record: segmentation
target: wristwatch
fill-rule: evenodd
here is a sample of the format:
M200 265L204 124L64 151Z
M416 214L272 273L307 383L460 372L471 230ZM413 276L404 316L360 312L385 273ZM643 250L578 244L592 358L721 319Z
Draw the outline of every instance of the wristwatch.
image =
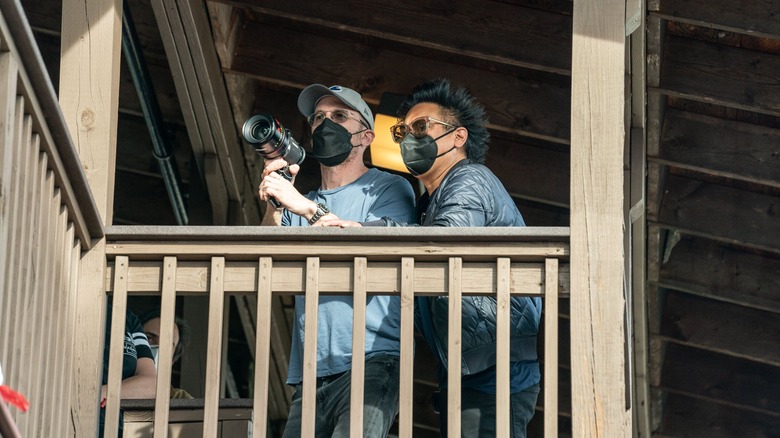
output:
M308 225L312 225L318 221L321 218L331 212L330 211L330 210L325 204L321 203L317 203L317 209L314 215L308 220Z

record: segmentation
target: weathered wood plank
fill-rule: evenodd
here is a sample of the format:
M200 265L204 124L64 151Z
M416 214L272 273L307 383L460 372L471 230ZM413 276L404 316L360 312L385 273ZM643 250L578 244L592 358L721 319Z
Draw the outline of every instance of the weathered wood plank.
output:
M572 288L578 292L571 295L572 431L575 436L628 436L632 428L632 413L626 402L630 389L626 381L626 342L623 241L625 233L623 205L623 181L626 103L624 94L626 45L625 34L625 2L621 0L574 1L573 23L571 130L571 252L572 256L571 275Z
M780 6L777 2L762 0L751 0L736 2L725 0L660 0L660 8L658 15L668 19L708 27L748 34L764 36L769 38L780 39L780 28L777 21L780 14Z
M113 199L121 37L121 2L114 0L63 0L61 9L66 12L62 18L62 53L60 67L59 102L71 136L76 146L99 213L104 225L110 225L113 215ZM100 392L100 374L103 342L95 342L95 338L76 336L72 355L76 358L74 374L82 377L73 381L70 423L76 436L91 436L97 428L97 407L95 403ZM105 241L101 239L81 259L75 327L75 333L91 333L103 340L105 291L104 284L106 262L105 255ZM124 319L124 314L118 316L115 311L114 317Z
M664 287L737 304L780 313L780 274L780 258L767 255L748 252L726 245L695 237L685 236L675 246L668 261L662 265L658 284Z
M547 147L534 145L517 139L509 139L499 133L491 137L489 152L484 164L492 170L500 179L509 193L514 197L529 199L556 206L568 208L570 195L569 191L570 179L569 170L570 154L566 147L558 145L551 145Z
M672 394L666 395L666 413L661 430L663 435L667 437L677 437L682 436L702 438L763 437L770 437L775 434L778 420L777 416L769 416L747 410L737 409L733 406L725 404L717 404L682 395Z
M414 258L403 258L401 262L400 313L400 339L401 343L400 350L399 395L399 411L398 420L400 438L411 438L413 434L413 428L415 413L413 402L414 384L413 380L414 376L415 351L414 344Z
M775 313L756 310L676 292L670 291L666 298L661 333L664 337L675 342L736 356L775 366L780 366L780 351L777 347L780 336L780 320Z
M666 184L666 191L657 222L664 227L678 228L686 233L749 246L776 252L780 251L780 223L775 216L777 197L708 183L678 176L669 175Z
M269 389L269 380L270 358L273 353L270 348L271 344L272 294L271 283L273 263L271 257L263 257L259 259L256 317L255 329L249 329L254 335L253 357L255 362L254 389L254 408L252 437L265 438L267 429Z
M780 115L780 78L777 74L780 69L780 56L709 43L673 36L667 36L659 87L661 91L671 95L774 115Z
M176 257L166 257L163 262L162 294L160 308L159 337L160 341L157 368L158 372L156 384L156 391L154 417L154 436L162 438L167 438L168 434L169 406L168 400L170 396L171 386L171 370L174 352L172 343L168 339L173 339L175 321L176 289L175 291L177 261Z
M171 2L152 2L177 92L184 120L188 130L198 169L203 173L212 205L214 224L227 224L228 212L228 198L238 199L236 179L231 168L225 168L231 173L225 174L216 157L218 147L211 131L203 95L195 69L196 62L180 16L178 6ZM191 35L197 41L197 35ZM210 156L212 163L207 162Z
M557 243L546 243L528 242L521 245L512 245L493 243L484 243L478 246L470 244L434 244L419 242L400 242L393 244L393 249L389 250L375 242L357 245L348 241L323 243L315 248L302 245L290 245L285 242L237 242L209 244L200 244L192 242L142 242L136 243L112 243L109 254L124 255L177 255L200 256L217 253L227 256L250 258L263 255L273 254L277 257L288 259L292 256L319 254L329 261L336 259L341 260L346 259L347 248L354 253L358 253L371 257L385 257L390 260L397 259L400 255L417 257L428 260L435 258L439 259L452 255L468 255L469 261L494 259L497 255L511 257L513 261L530 261L548 257L568 257L568 249Z
M780 151L780 130L675 110L669 110L666 115L659 155L650 159L660 163L773 186L780 187Z
M219 427L218 418L220 393L223 383L221 376L223 345L223 334L224 300L225 261L224 257L213 257L210 263L209 282L208 324L207 341L207 346L209 353L206 360L206 374L204 404L203 438L215 437Z
M780 368L693 348L689 348L676 344L671 344L667 350L665 370L661 383L664 389L735 406L777 416L780 411Z
M541 263L516 264L511 263L510 286L512 294L533 295L542 295L545 287L545 272ZM398 263L371 263L368 268L367 291L372 294L397 294L402 285L401 270ZM439 294L447 288L447 263L429 263L417 262L414 272L414 289L416 294ZM496 289L496 269L494 263L466 263L464 267L463 291L472 294L494 294ZM325 294L336 294L352 291L352 267L346 262L322 262L319 292ZM159 262L133 262L129 272L128 289L130 293L145 294L160 291L161 268ZM257 268L252 262L227 262L225 269L225 292L230 293L251 293L257 289ZM275 262L272 287L275 292L292 293L303 293L305 289L305 271L303 262ZM208 291L208 262L191 262L181 261L178 268L176 289L178 293L203 293ZM569 294L569 264L560 264L559 294ZM110 281L114 267L110 265L106 277L106 286L110 292L112 286Z
M319 290L319 276L320 260L316 257L308 257L306 264L305 323L304 344L302 378L301 436L314 436L316 420L316 399L317 356L318 316Z
M454 83L467 85L487 109L492 128L563 144L569 143L570 122L563 109L570 107L569 85L540 81L522 81L515 76L458 65L450 62L372 46L362 42L352 42L315 35L302 39L296 31L267 24L248 26L237 45L238 53L231 72L246 75L274 85L299 90L313 81L328 84L340 84L357 88L369 103L378 104L383 91L392 91L405 94L414 86L430 77L431 72L445 72ZM285 47L296 56L279 58L277 47ZM385 66L403 66L390 74Z
M522 214L525 221L528 226L569 226L570 220L569 209L520 198L515 196L514 199L515 203Z
M251 5L251 12L266 22L280 23L307 33L327 34L353 40L378 40L371 45L384 46L391 45L407 53L425 53L427 57L450 58L469 58L565 75L569 74L571 62L571 17L541 9L484 0L447 4L445 8L432 7L428 4L405 1L384 2L376 0L364 1L358 4L309 2L305 0L275 0ZM479 31L453 32L454 28L473 29L477 22ZM248 7L246 2L226 1L236 6Z

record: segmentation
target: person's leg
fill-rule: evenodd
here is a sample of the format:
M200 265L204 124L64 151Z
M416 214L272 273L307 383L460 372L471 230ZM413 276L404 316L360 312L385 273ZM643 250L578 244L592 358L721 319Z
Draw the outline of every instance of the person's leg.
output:
M398 412L399 360L397 356L376 356L366 360L364 386L363 425L363 438L385 438ZM345 384L343 401L341 405L341 410L338 414L338 421L334 428L333 437L349 437L350 421L350 403L351 371Z
M512 438L525 438L526 434L526 430L529 423L534 414L537 400L540 389L539 383L517 393L511 394L510 401L511 406L510 410L511 420L511 434Z
M461 397L461 437L472 437L495 436L496 432L496 395L482 392L463 387ZM512 438L525 438L527 426L534 414L539 391L539 384L517 393L511 394L510 399L510 429ZM444 388L439 395L440 419L440 427L442 436L446 436L448 430L447 425L447 392Z
M461 437L472 437L495 436L496 431L495 422L495 394L488 394L468 388L461 388ZM448 394L447 389L444 387L438 395L438 405L440 412L440 431L442 436L447 436L448 430L447 414L448 412L448 404L447 400Z
M400 368L399 356L381 356L369 359L366 365L364 399L364 425L363 434L364 438L382 438L386 437L398 413L399 405L399 390Z
M297 384L293 394L288 416L283 435L284 438L300 438L301 434L301 425L302 403L301 393L302 391L302 384Z

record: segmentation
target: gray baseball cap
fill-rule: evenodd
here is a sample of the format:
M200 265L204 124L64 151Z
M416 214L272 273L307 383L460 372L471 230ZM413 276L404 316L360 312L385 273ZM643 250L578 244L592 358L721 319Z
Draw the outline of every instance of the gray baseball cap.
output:
M319 84L314 84L305 88L299 96L297 104L299 110L304 117L307 117L314 113L317 102L324 97L329 96L335 96L350 108L358 112L372 130L374 129L374 120L372 112L359 93L351 89L338 85L334 85L329 87Z

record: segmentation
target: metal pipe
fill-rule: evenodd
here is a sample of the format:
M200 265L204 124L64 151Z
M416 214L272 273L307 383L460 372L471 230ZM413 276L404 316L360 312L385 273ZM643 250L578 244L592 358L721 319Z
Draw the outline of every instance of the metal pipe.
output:
M122 50L124 54L136 89L147 126L151 137L154 155L158 162L160 170L176 220L179 225L188 225L188 218L184 196L181 192L181 180L171 146L166 140L163 134L163 120L160 108L140 46L128 2L124 0L123 5L123 13Z

